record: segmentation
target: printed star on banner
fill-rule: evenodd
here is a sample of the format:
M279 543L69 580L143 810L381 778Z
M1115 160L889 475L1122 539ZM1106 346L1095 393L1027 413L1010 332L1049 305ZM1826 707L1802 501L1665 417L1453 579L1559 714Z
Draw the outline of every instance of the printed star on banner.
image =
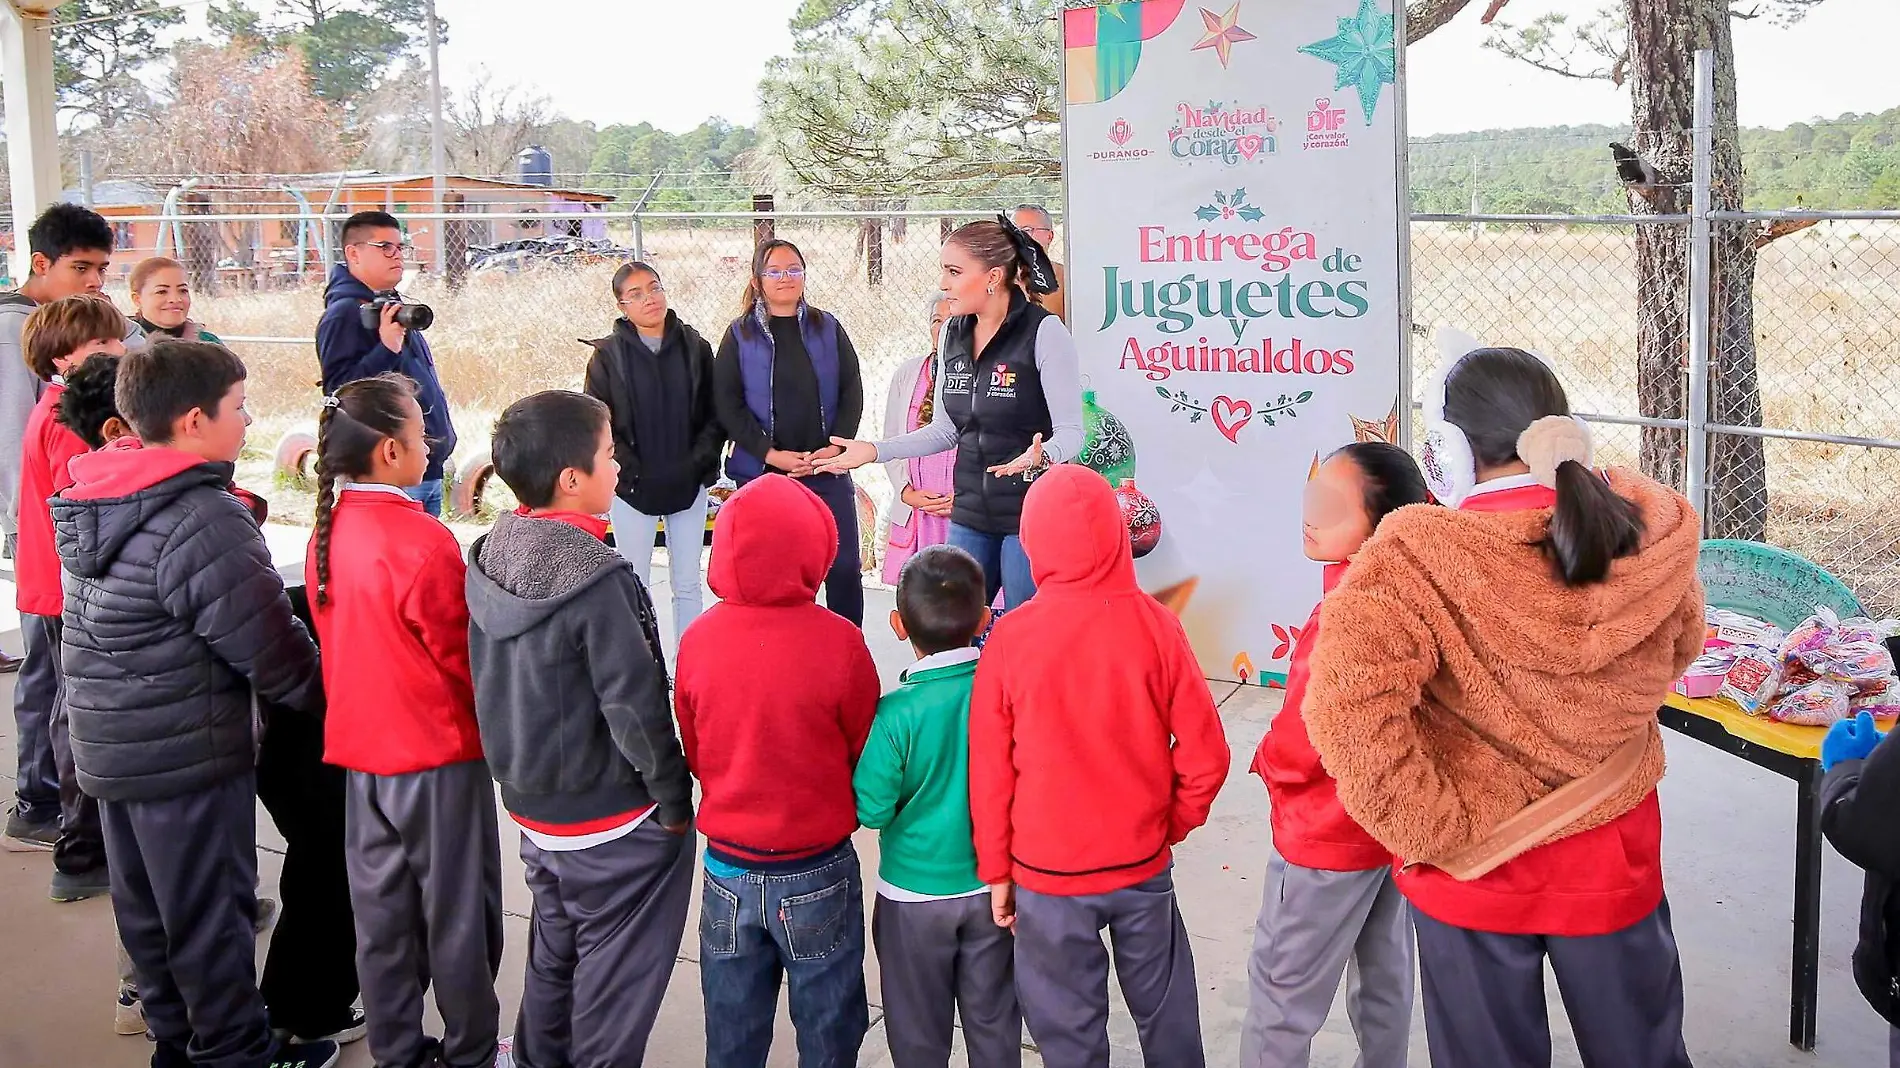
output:
M1207 35L1190 50L1214 49L1223 68L1229 67L1232 46L1237 43L1254 40L1256 36L1237 25L1239 2L1237 1L1222 16L1205 9L1200 10Z
M1396 69L1394 15L1381 12L1379 0L1360 0L1355 16L1336 19L1338 31L1334 37L1300 47L1299 52L1335 64L1337 69L1335 89L1355 86L1367 124L1371 123L1385 84L1394 84Z

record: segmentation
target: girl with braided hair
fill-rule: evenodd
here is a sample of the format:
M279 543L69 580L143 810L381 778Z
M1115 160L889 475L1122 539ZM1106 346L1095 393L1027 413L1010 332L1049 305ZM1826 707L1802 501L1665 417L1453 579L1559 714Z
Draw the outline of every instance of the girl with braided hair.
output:
M465 567L456 538L405 492L422 482L430 459L416 386L404 375L386 374L348 383L327 399L319 421L317 473L321 495L305 569L330 704L325 724L325 761L348 769L345 811L346 864L356 925L357 963L372 1055L378 1065L434 1063L465 1068L496 1063L500 1011L493 985L502 953L500 861L493 784L480 746L470 672ZM439 1041L423 1031L423 995L432 980L444 1031Z

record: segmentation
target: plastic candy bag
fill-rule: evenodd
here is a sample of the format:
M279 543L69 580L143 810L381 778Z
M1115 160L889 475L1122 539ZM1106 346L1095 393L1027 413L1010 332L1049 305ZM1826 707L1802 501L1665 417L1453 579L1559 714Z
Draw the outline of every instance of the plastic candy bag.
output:
M1837 680L1824 678L1784 693L1774 699L1767 712L1770 719L1780 722L1804 726L1828 726L1850 715L1852 687Z
M1705 610L1705 648L1711 650L1735 646L1752 646L1778 649L1786 637L1785 633L1772 624L1725 609L1710 607Z
M1851 711L1855 713L1866 711L1878 718L1889 718L1900 715L1900 678L1890 676L1876 686L1863 688L1849 699Z
M1781 658L1785 663L1802 665L1820 677L1848 683L1855 687L1865 683L1876 683L1895 672L1893 656L1884 643L1894 625L1860 618L1841 620L1829 609L1823 607L1788 634L1781 647Z
M1725 646L1711 649L1695 660L1674 685L1674 690L1681 695L1694 699L1713 697L1719 693L1741 647Z
M1774 698L1780 686L1782 667L1775 655L1767 651L1741 647L1741 651L1730 668L1718 692L1719 696L1729 699L1751 715L1759 715Z

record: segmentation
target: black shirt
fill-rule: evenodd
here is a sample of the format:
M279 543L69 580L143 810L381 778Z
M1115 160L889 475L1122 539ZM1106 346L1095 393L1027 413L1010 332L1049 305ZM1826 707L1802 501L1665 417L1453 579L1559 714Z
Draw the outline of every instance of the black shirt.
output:
M691 388L685 353L680 346L669 346L655 352L649 347L655 339L640 338L645 344L627 350L626 372L630 381L633 422L637 428L642 476L629 501L638 510L651 515L668 515L690 505L700 489L693 451L693 432L690 424Z
M746 406L737 343L730 328L721 342L714 365L716 403L721 420L737 446L762 459L770 448L809 453L830 446L830 437L856 438L862 416L863 392L858 356L842 325L837 328L839 395L837 412L830 414L831 427L823 425L818 378L799 331L797 316L770 316L770 328L775 347L773 378L774 427L769 433Z

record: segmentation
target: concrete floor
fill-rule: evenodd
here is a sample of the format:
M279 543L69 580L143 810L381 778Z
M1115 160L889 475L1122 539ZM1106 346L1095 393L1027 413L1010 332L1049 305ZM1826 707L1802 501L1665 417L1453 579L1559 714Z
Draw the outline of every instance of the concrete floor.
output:
M1672 733L1668 738L1669 772L1661 789L1667 829L1665 867L1686 980L1688 1046L1698 1068L1870 1068L1887 1063L1887 1028L1855 991L1849 969L1860 887L1858 872L1829 851L1825 869L1819 1044L1815 1054L1801 1054L1786 1043L1794 792L1786 781ZM113 921L107 900L56 906L45 897L51 864L48 854L0 854L0 1068L134 1068L150 1056L144 1039L117 1037L110 1028L115 987ZM1246 994L1245 965L1269 843L1264 789L1245 769L1280 700L1276 691L1214 685L1235 759L1210 823L1178 850L1176 876L1195 951L1209 1064L1235 1065ZM668 1068L704 1061L695 928L690 925L653 1040L648 1062ZM528 898L512 843L503 844L507 946L500 982L506 1033L522 986ZM892 605L888 592L867 591L867 634L888 686L909 658L882 622ZM1357 1052L1341 1002L1315 1042L1313 1063L1322 1068L1349 1068ZM1140 1065L1131 1019L1118 1002L1111 1020L1117 1068ZM281 863L280 842L260 809L260 860L266 892L273 892ZM1553 984L1549 984L1556 1066L1580 1065ZM873 1025L861 1064L886 1065L874 958L869 961ZM281 560L300 560L300 535L274 528L271 541ZM796 1064L783 1009L771 1065ZM17 622L0 614L0 643L18 652ZM1415 1020L1412 1063L1428 1064L1422 1019ZM876 836L859 833L867 877L875 868ZM372 1063L361 1043L348 1047L343 1066L364 1068ZM0 752L13 753L12 717L0 716ZM12 605L12 584L0 580L0 604ZM0 701L11 705L11 676L5 676ZM654 598L664 615L670 598L662 587ZM655 566L656 585L664 587L664 567Z

